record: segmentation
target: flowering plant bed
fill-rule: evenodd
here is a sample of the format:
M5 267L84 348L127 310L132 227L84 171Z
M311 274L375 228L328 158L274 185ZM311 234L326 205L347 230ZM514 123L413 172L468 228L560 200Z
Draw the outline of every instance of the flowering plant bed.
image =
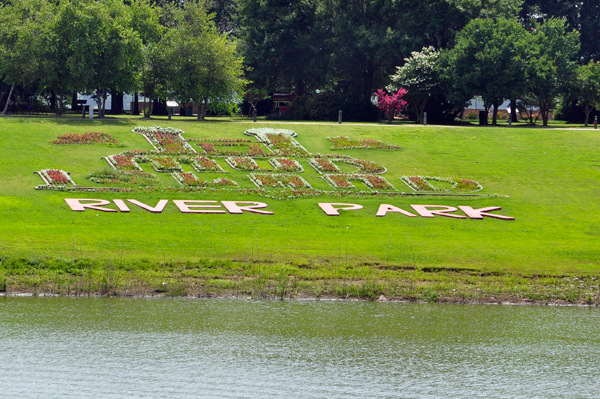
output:
M294 139L297 135L294 131L283 129L259 128L261 129L249 129L244 134L257 137L259 141L265 144L276 154L282 156L290 156L307 157L311 155L298 141Z
M182 171L181 166L177 161L176 157L170 157L164 156L166 157L152 157L150 160L152 167L158 172L169 172Z
M284 172L303 172L304 170L302 166L295 160L290 158L274 158L269 160L270 163L276 170Z
M405 183L412 189L415 191L441 191L433 186L426 180L421 176L402 176L401 180Z
M238 184L236 182L226 178L217 178L211 183L209 183L209 185L214 186L219 186L223 187L230 186L238 186Z
M67 172L57 169L42 169L41 171L37 172L47 185L53 187L60 188L58 187L63 186L70 184L76 187L76 185Z
M176 172L171 175L175 178L175 180L184 186L193 187L224 186L237 186L237 183L231 180L224 178L219 178L212 181L212 182L200 180L196 175L190 172Z
M324 175L323 178L325 181L334 187L339 188L345 188L350 189L357 188L348 180L348 175L338 174L334 174L330 175Z
M269 188L279 187L286 188L284 187L297 188L311 188L311 185L305 180L299 176L295 175L279 174L254 174L254 173L250 175L250 178L254 184L261 188L264 187L271 187Z
M211 172L226 173L221 166L211 159L203 156L196 156L194 157L179 157L179 162L186 163L190 164L196 172Z
M133 156L117 155L111 155L105 158L109 164L114 169L119 170L124 172L128 172L143 171Z
M271 154L265 151L265 148L259 143L253 142L249 140L241 141L228 141L222 140L217 142L212 140L210 141L206 140L199 143L200 147L209 155L214 156L239 156L262 157L266 157ZM227 148L218 148L221 147L246 147L238 150Z
M394 186L386 179L380 176L376 175L351 175L350 179L354 179L362 181L365 184L370 188L376 190L396 190Z
M98 144L119 145L119 143L114 137L109 134L100 132L88 132L84 133L71 133L59 135L56 140L51 141L52 144L86 144L84 145Z
M184 154L197 153L181 136L174 134L162 132L147 132L142 134L149 141L156 150L162 153L177 154Z
M436 176L402 176L402 181L415 191L449 191L453 190L462 191L479 191L484 188L476 181L468 179L458 179L454 180L450 178L444 178ZM434 181L445 182L451 184L451 188L447 189L442 189L434 186L428 181Z
M159 147L163 152L174 153L182 153L195 152L191 146L184 140L182 140L180 136L167 133L158 132L153 134L154 139L159 143Z
M347 136L339 136L331 138L330 137L326 138L331 141L333 145L332 145L331 149L379 149L398 150L402 149L400 147L395 145L389 144L385 144L377 140L364 138L358 139L351 138Z
M164 128L157 126L138 126L133 129L133 132L138 133L164 133L174 135L184 134L185 132L183 130L175 128L170 127Z
M483 186L477 182L473 180L467 179L456 179L455 183L457 183L455 188L456 190L465 191L479 191L483 189Z
M156 183L158 179L156 174L143 172L129 173L106 171L101 171L90 174L87 177L90 181L101 184L128 184L147 185Z
M394 186L381 176L365 174L335 174L331 175L325 175L324 180L333 186L339 188L356 188L350 181L352 180L362 182L368 187L375 190L396 190Z
M384 174L387 170L384 166L372 161L363 160L350 157L346 156L334 155L328 155L333 162L340 162L352 165L357 167L362 173L377 174Z
M207 186L207 182L200 180L197 176L190 172L176 172L171 175L176 179L174 180L178 181L181 185L190 186L203 187Z
M135 158L137 157L141 159L148 157L146 156L160 155L161 153L155 150L127 150L122 152L121 151L120 155L129 156L131 156Z
M259 165L252 158L246 157L239 157L231 156L226 158L226 162L233 168L239 170L247 170L245 171L255 170L259 169Z
M294 156L305 157L310 156L310 153L299 143L294 139L287 135L279 134L266 134L267 137L271 143L271 147L274 152L279 155L286 156Z
M290 137L296 137L297 133L291 130L285 129L260 128L253 128L245 131L244 134L249 136L253 136L257 137L259 141L268 144L270 144L269 140L267 136L269 134L277 134L286 135Z
M341 173L341 171L331 160L327 158L318 157L309 159L310 165L319 173Z

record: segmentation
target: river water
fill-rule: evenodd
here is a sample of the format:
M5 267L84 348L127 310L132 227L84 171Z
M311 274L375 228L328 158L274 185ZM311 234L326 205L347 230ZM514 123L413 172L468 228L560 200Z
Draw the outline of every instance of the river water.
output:
M407 398L600 398L600 309L478 305L442 305L350 302L301 302L181 299L39 298L1 297L0 302L0 397L13 398Z

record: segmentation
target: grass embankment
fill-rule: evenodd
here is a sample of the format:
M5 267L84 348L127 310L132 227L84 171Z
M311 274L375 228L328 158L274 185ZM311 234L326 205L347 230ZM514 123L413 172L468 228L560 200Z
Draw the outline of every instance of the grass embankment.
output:
M597 132L544 129L367 125L267 124L271 127L291 128L298 133L298 141L313 153L338 153L378 162L389 168L385 176L399 191L410 191L399 179L404 175L428 175L475 179L485 187L480 193L507 197L428 197L310 198L278 200L233 191L197 193L71 193L33 190L42 180L32 172L47 168L65 169L80 186L100 186L85 179L88 174L106 167L101 157L131 149L150 149L148 142L130 130L140 124L178 127L186 131L185 138L241 138L244 130L261 124L178 121L52 119L4 118L0 120L0 291L72 294L93 293L117 294L222 295L235 294L272 297L296 295L376 298L383 293L386 297L425 300L511 300L564 301L598 303L600 267L600 217L593 207L600 193L600 138ZM63 198L135 199L154 206L160 199L265 201L274 215L185 215L170 203L160 215L133 206L130 213L71 212ZM465 205L474 207L501 206L499 213L516 217L515 221L406 217L395 212L380 219L374 215L382 202L410 210L410 204ZM61 133L100 131L114 135L121 146L60 146L49 143ZM370 150L331 150L326 137L342 135L373 138L404 148L400 151ZM318 202L346 202L364 205L362 210L344 212L338 217L327 217L318 206ZM329 189L305 160L299 160L306 172L301 175L316 188ZM234 171L221 160L217 161L242 188L253 188L246 172ZM170 175L160 175L161 185L177 185ZM220 178L214 173L201 177Z

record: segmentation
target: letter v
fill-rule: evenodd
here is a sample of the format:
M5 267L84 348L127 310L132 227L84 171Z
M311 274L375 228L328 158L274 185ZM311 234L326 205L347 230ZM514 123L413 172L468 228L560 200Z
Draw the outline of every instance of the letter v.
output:
M156 206L157 207L152 207L148 205L136 200L128 199L127 201L144 209L150 212L155 213L162 213L165 207L168 202L168 200L160 200Z

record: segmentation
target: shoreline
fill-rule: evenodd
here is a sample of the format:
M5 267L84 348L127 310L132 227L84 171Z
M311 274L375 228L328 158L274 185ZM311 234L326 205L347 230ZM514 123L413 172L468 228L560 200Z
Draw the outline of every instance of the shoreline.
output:
M104 294L96 292L74 294L38 293L24 290L11 292L0 292L0 298L70 298L74 299L81 298L120 298L143 299L173 299L206 300L230 300L253 301L275 301L298 302L355 302L359 303L370 302L396 304L431 304L464 305L511 306L569 307L584 308L595 308L600 307L600 303L590 303L583 301L571 302L558 299L543 300L485 297L466 300L456 297L438 298L434 300L427 300L411 298L386 297L382 295L376 299L358 298L347 298L331 296L323 296L319 297L303 294L296 296L282 298L273 296L255 297L251 295L237 294L204 294L175 296L163 293L117 293Z

